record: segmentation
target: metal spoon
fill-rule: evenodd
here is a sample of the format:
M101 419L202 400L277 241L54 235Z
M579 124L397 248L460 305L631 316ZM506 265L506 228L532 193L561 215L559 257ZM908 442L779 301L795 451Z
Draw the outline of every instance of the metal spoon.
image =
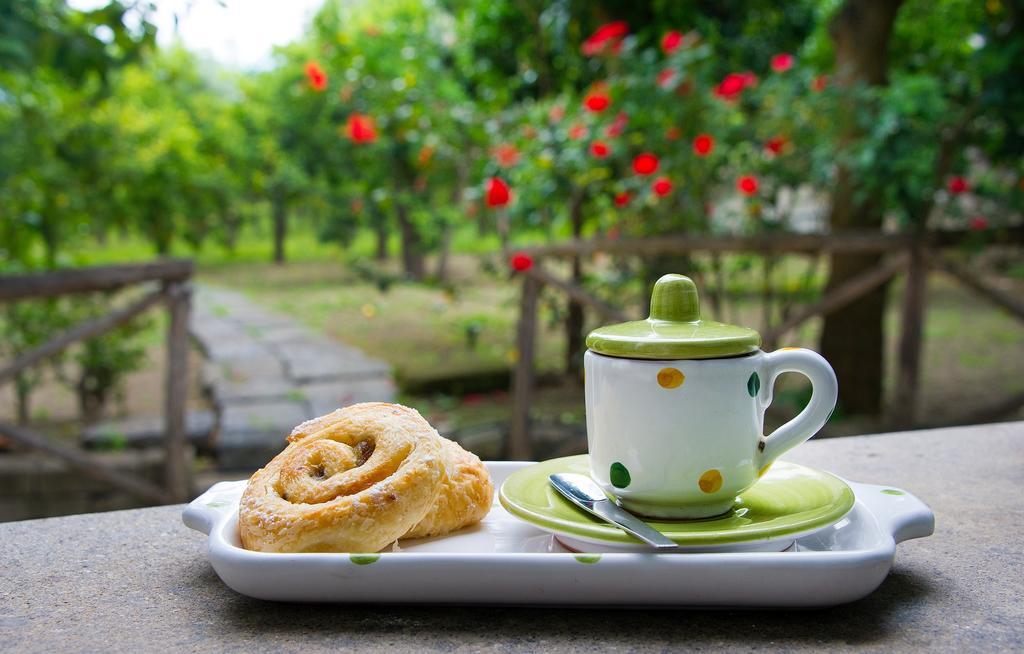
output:
M611 501L594 481L586 475L570 473L557 473L549 476L549 481L556 490L578 507L620 528L631 535L661 551L679 550L679 545Z

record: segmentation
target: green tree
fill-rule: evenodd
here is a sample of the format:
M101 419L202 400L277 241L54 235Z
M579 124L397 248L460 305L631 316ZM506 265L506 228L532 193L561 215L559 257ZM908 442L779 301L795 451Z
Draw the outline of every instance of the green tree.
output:
M885 0L847 0L828 22L835 60L835 83L842 91L832 125L837 126L830 144L839 167L832 197L830 223L834 229L880 229L887 214L895 217L905 230L922 231L941 219L958 217L959 196L969 192L984 197L997 217L1021 208L1020 186L1022 142L1018 127L1024 119L1024 91L1014 82L1024 71L1024 34L1019 3L930 2ZM849 413L877 415L881 412L884 350L884 315L888 287L882 287L826 317L820 348L836 370L843 392L840 405ZM827 289L835 287L878 264L878 255L834 254ZM960 183L949 184L955 175Z

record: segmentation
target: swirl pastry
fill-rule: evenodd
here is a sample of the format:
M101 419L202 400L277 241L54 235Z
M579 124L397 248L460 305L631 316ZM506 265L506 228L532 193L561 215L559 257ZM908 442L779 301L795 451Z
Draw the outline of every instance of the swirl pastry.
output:
M439 535L479 521L489 510L494 489L482 463L455 443L441 437L415 410L395 404L367 403L350 406L299 425L288 438L290 444L267 465L252 476L240 502L239 527L242 544L246 549L270 552L376 552L398 539Z

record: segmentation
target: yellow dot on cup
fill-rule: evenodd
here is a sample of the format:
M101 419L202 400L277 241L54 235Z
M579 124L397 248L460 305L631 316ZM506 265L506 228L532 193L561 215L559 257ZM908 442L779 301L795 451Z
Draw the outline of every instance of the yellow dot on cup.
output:
M781 350L779 351L793 351L802 349L803 348L795 347L784 347L779 349Z
M657 375L657 380L660 386L667 389L677 388L683 384L685 380L685 376L680 370L671 367L667 367L660 370Z
M758 474L758 478L762 477L769 469L771 467L772 463L768 463L759 470Z
M711 469L704 472L699 479L698 484L701 490L706 493L715 493L722 487L723 479L721 473L716 469Z

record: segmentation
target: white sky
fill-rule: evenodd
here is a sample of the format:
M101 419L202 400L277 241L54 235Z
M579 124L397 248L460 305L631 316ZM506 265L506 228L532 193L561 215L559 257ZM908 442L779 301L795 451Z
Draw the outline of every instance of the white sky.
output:
M269 66L272 47L286 44L298 38L323 0L152 0L157 10L149 18L158 28L158 42L163 45L172 43L177 35L188 49L208 56L227 66L242 68L260 68ZM108 0L68 0L68 5L77 9L90 9L106 5ZM177 34L174 25L175 14L178 18Z

